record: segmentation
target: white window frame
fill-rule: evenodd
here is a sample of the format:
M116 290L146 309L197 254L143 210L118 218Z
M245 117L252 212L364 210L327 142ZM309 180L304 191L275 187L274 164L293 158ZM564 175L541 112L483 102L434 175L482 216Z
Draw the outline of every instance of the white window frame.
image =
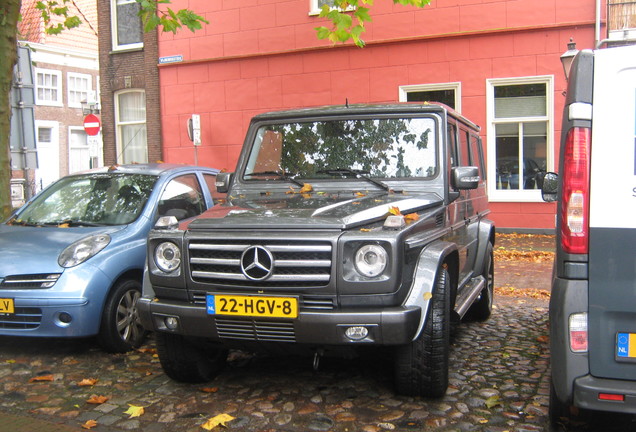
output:
M81 101L85 101L88 102L92 92L93 92L92 85L92 75L72 72L67 72L67 102L69 107L76 108L81 108L82 106ZM72 96L73 94L78 93L83 93L83 90L78 90L71 85L74 79L79 79L86 80L88 85L85 92L87 96L83 98L81 97L79 102L74 102Z
M543 202L540 189L524 190L502 190L496 188L496 133L495 124L534 122L539 121L546 121L546 171L554 171L554 75L549 75L539 76L492 79L486 79L487 127L487 165L489 202ZM523 85L526 84L546 84L546 115L540 117L536 116L530 117L516 117L508 119L495 119L494 87L504 85Z
M321 11L321 7L318 4L318 0L309 0L310 5L309 6L309 15L311 16L315 16L319 15ZM346 11L351 11L355 9L351 6L346 9Z
M70 175L71 173L83 171L90 168L90 162L88 167L79 167L75 166L72 162L73 156L73 150L85 150L88 154L89 150L88 140L88 136L86 133L87 140L86 145L80 146L76 146L72 145L73 132L78 131L85 132L84 128L80 126L68 126L68 170Z
M137 43L125 44L120 45L118 41L117 12L117 0L111 0L111 28L112 46L112 50L115 51L136 50L144 47L143 41ZM135 0L129 0L125 3L135 3ZM142 33L142 40L143 38L143 31Z
M145 90L141 89L128 89L120 91L114 93L115 123L116 147L117 163L124 163L123 159L124 155L124 150L122 147L123 140L120 127L130 125L145 125L147 130L147 110L146 113L146 117L143 122L141 121L128 121L124 122L120 121L119 114L120 96L127 93L144 93L145 97ZM149 149L148 144L146 141L146 159L148 156ZM144 163L148 161L134 161L138 163Z
M63 93L62 75L62 71L53 69L38 68L34 68L35 76L35 95L36 105L52 106L56 106L60 107L63 106L62 91ZM38 96L38 89L41 88L38 84L38 74L43 74L56 76L58 81L57 94L57 100L41 100Z
M412 92L425 91L454 90L455 94L455 106L454 110L459 113L461 113L461 82L451 82L447 83L422 84L416 85L404 85L399 87L399 102L407 102L407 94Z

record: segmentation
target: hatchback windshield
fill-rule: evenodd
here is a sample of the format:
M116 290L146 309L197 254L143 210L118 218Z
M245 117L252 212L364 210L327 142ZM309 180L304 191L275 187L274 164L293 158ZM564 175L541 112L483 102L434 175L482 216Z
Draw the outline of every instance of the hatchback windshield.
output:
M273 179L347 177L365 176L387 179L414 178L430 178L437 174L435 135L436 125L434 118L387 118L383 119L357 119L298 122L264 126L259 129L243 177L247 180L258 180L267 177Z
M133 174L92 174L83 176L74 176L63 178L44 191L9 223L13 224L34 225L56 225L79 226L114 225L128 224L136 220L146 203L156 180L156 176Z

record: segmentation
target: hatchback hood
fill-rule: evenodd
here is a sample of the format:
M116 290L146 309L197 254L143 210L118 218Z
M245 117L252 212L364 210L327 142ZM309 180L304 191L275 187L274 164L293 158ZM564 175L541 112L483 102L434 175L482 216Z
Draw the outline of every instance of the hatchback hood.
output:
M338 229L343 230L366 225L384 220L387 216L391 208L397 208L403 215L419 212L440 205L443 199L435 193L376 193L366 194L347 192L340 193L282 194L247 196L229 200L226 204L213 207L189 224L189 229L258 229L262 228L275 229Z
M57 261L60 254L65 248L76 241L93 234L111 234L124 228L123 226L113 227L91 227L69 228L47 227L34 227L14 225L0 224L0 249L2 256L0 263L0 278L8 275L49 273L60 272L64 269L58 265Z

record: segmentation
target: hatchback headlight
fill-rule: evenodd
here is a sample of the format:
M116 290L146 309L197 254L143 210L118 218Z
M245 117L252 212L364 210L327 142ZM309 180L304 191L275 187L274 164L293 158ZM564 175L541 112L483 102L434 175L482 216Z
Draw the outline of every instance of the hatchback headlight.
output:
M155 263L160 270L166 273L170 273L179 268L181 261L181 256L180 249L173 242L162 242L155 248L154 257Z
M58 264L62 267L67 268L76 266L94 256L106 247L111 242L111 237L106 234L88 236L75 242L64 249L58 258Z
M355 261L354 261L356 269L361 275L371 278L381 275L387 265L388 255L385 249L379 245L371 244L367 244L358 249L355 255Z

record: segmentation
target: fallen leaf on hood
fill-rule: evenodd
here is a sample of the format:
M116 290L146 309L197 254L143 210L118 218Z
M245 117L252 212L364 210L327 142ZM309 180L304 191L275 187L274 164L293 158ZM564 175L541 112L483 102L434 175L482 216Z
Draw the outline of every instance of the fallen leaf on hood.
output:
M98 381L98 379L90 378L85 378L78 382L78 386L91 386L95 385Z
M104 396L92 395L87 401L87 403L92 404L102 404L109 400L110 398L106 396Z
M407 223L419 220L419 215L416 213L411 213L406 215L405 214L404 218Z
M393 215L400 215L401 213L398 207L392 206L390 207L389 208L389 213Z
M295 189L294 188L290 186L289 189L291 190L287 191L286 190L286 194L293 194L297 193Z
M305 183L303 187L300 189L300 193L308 193L313 191L313 188L311 184L307 183Z
M123 413L125 414L129 414L129 418L138 417L139 417L144 414L144 407L138 406L136 406L129 404L129 409Z
M91 429L97 426L99 424L94 420L88 420L83 424L80 426L84 429Z
M207 430L211 430L217 426L219 425L224 426L226 422L234 420L234 417L231 416L227 414L220 414L210 419L200 426L203 428Z
M363 197L367 195L366 194L362 192L356 192L355 195L359 197Z
M43 375L39 376L33 377L29 379L29 383L38 382L47 382L54 381L54 379L53 375Z
M363 232L371 232L372 230L368 228L360 228L360 231Z

